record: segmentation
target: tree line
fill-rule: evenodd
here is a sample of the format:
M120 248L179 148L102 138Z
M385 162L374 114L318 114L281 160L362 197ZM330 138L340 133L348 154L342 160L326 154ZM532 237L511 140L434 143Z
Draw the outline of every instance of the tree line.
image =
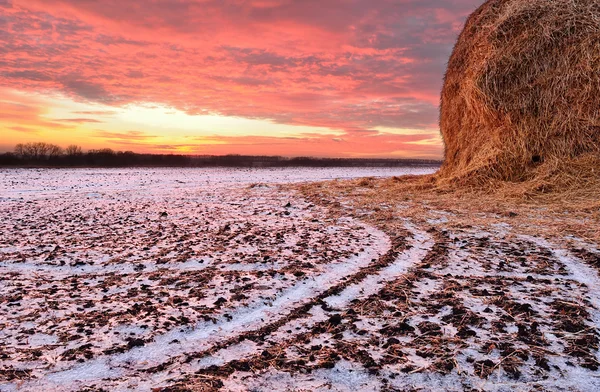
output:
M13 152L0 154L0 167L299 167L363 167L367 166L384 167L423 166L439 166L442 162L435 160L403 159L336 158L326 158L298 157L292 158L277 156L227 155L222 156L200 155L154 154L142 154L129 151L115 151L111 149L94 149L84 152L80 146L72 145L65 148L49 143L38 142L34 143L17 144Z

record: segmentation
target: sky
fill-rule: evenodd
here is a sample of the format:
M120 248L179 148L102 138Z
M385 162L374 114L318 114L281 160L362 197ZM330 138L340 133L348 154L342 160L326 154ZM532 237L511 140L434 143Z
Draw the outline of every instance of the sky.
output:
M156 153L281 155L289 156L423 158L441 158L443 148L438 125L439 97L446 63L466 17L480 4L479 0L0 0L0 151L11 151L17 143L41 141L62 145L78 144L87 150L103 148Z

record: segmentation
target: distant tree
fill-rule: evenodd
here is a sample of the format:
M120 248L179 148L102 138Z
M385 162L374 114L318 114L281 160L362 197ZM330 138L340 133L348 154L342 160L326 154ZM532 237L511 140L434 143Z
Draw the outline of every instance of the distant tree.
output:
M10 166L17 165L20 163L20 159L15 153L7 152L8 153L0 154L0 166Z
M200 155L191 156L187 155L141 154L130 151L115 151L109 148L92 150L83 153L82 148L76 145L70 145L65 149L49 143L37 142L39 143L21 143L16 145L13 153L0 154L0 167L7 166L21 166L26 167L38 165L46 167L80 166L87 167L291 167L295 166L314 167L364 167L368 166L387 167L418 166L439 166L442 162L431 160L405 159L385 159L321 158L305 157L289 158L278 156L253 156L234 154L222 156Z
M47 156L50 158L54 158L59 157L63 155L63 149L59 146L50 144L48 147L48 149Z
M46 158L48 155L50 149L50 145L46 143L42 142L39 142L35 143L30 143L26 144L26 148L30 151L29 155L35 159L39 159Z
M21 158L24 157L25 153L25 148L24 144L20 143L15 146L14 153L15 155Z
M105 155L110 156L115 155L115 151L109 148L103 148L105 149L101 149L89 150L89 154L96 155Z
M57 157L62 155L62 148L58 146L49 143L41 142L34 142L36 143L17 144L15 148L15 154L21 158L37 160L50 158L51 157Z
M68 156L72 157L75 156L79 156L83 154L83 151L81 147L76 145L69 145L65 150L65 154Z

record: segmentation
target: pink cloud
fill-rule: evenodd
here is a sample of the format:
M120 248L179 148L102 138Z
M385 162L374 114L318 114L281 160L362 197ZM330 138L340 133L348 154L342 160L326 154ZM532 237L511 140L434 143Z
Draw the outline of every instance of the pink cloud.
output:
M380 0L293 1L289 0L105 0L2 0L0 6L0 84L23 91L60 91L76 100L119 106L130 103L151 102L174 107L192 114L210 113L272 120L284 124L296 124L343 129L370 129L377 127L424 129L426 133L437 125L437 109L444 66L464 17L480 2L473 0ZM376 139L382 154L389 152L387 139ZM328 146L337 150L341 142L332 141Z

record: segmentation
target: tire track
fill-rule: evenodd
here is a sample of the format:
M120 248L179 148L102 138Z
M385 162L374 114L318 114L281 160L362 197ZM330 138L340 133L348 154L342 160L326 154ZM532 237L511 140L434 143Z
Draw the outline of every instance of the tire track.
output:
M423 261L434 246L433 238L427 233L407 223L406 228L409 241L402 237L396 237L391 250L375 263L365 268L344 282L333 287L323 293L288 317L256 331L251 331L218 345L209 350L189 355L184 359L186 374L200 373L210 367L210 373L230 373L252 359L257 357L268 361L269 358L261 358L261 355L278 346L301 340L306 336L331 324L333 315L349 307L351 303L374 296L388 283L400 277L411 267ZM160 371L150 376L156 381L173 376L172 369L165 369L164 364L148 372ZM168 366L175 365L169 362Z
M397 249L404 245L404 238L397 238L391 241L385 233L366 225L362 225L374 238L375 244L357 256L342 262L328 265L324 273L304 280L285 290L271 303L259 304L236 310L226 317L222 317L214 322L201 323L188 332L177 329L157 337L143 347L136 348L124 353L100 357L68 369L60 369L37 380L33 380L21 386L20 390L38 390L43 387L72 384L74 389L100 381L125 377L132 379L136 372L151 373L154 369L176 364L178 359L192 348L196 351L210 353L241 341L262 335L306 314L308 310L323 299L339 292L352 283L391 263L397 253ZM139 367L138 363L146 366Z
M373 274L333 295L325 298L308 311L306 317L290 321L264 336L256 336L198 358L186 365L183 378L175 372L159 374L171 385L165 392L196 384L216 392L228 382L230 386L241 381L265 387L261 382L263 376L278 380L277 375L319 372L350 360L372 373L372 383L382 383L392 390L404 390L411 385L442 385L449 389L496 390L500 388L523 388L527 386L553 390L595 390L600 384L593 370L598 364L597 326L600 322L600 280L596 271L565 249L540 238L522 236L497 238L489 233L481 233L471 237L477 246L466 246L454 236L446 238L447 242L439 244L437 232L434 249L417 258L422 264L407 278L413 280L406 297L411 303L402 317L408 332L399 335L395 332L385 345L399 356L390 361L374 360L383 347L372 346L367 350L341 333L352 329L351 323L357 320L353 308L354 301L384 296L379 287L371 289L369 293L359 293L358 286L374 281ZM473 275L452 273L454 260L443 256L445 248L464 251L464 256L474 268ZM325 362L305 362L302 358L323 335L334 337L335 343L318 351ZM426 330L442 320L457 327L456 335L447 338L442 331L431 333ZM437 361L419 368L409 365L414 360L424 364L424 358L431 358ZM496 276L491 273L481 274L482 269L511 269ZM422 283L433 280L443 283L442 287L428 287ZM344 324L331 316L343 311ZM489 250L500 251L493 260L489 259ZM391 265L377 271L381 276L391 269ZM540 296L537 290L548 290L554 294ZM347 300L340 300L340 293L348 294ZM529 272L546 268L536 275ZM311 377L299 377L307 382Z

